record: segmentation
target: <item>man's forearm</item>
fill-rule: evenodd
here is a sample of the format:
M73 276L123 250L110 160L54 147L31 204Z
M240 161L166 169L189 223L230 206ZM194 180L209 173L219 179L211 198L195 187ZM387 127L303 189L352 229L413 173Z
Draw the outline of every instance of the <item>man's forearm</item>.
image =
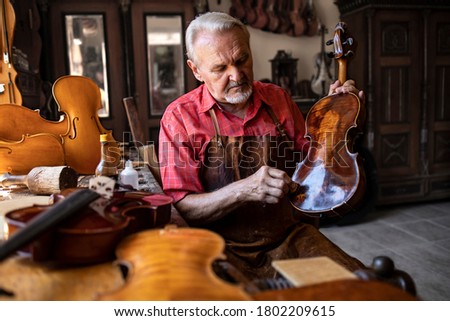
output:
M174 205L189 224L195 226L213 222L225 216L230 212L236 209L246 202L246 198L239 187L240 182L235 182L220 189L213 192L198 194L189 194Z
M296 189L297 185L285 172L268 166L262 166L257 172L243 179L234 182L214 192L199 194L190 194L175 204L176 207L187 222L191 225L200 225L212 222L221 218L246 203L253 202L260 202L270 204L278 203L288 192Z

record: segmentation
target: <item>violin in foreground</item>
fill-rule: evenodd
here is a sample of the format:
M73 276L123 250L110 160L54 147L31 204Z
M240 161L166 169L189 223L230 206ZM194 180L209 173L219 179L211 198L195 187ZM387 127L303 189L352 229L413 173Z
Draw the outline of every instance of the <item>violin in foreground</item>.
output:
M9 238L0 248L0 261L18 251L29 254L36 261L50 261L65 264L87 264L103 262L114 259L116 246L124 237L142 230L163 226L170 222L172 198L163 194L132 191L114 192L110 200L91 189L67 189L60 193L52 195L54 204L47 206L33 206L9 212L5 217L9 232Z

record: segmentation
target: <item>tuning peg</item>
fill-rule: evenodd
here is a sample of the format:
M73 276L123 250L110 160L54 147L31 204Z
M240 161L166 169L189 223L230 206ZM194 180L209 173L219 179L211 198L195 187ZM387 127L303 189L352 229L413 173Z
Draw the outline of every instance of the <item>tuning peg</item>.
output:
M333 52L328 52L327 55L329 58L334 58L335 57L335 53Z
M351 50L350 50L345 54L346 55L344 56L349 58L354 56L354 52Z
M334 43L333 39L331 39L327 41L326 44L328 46L333 44Z
M353 39L354 38L348 38L342 43L345 45L347 45L352 46L354 42Z

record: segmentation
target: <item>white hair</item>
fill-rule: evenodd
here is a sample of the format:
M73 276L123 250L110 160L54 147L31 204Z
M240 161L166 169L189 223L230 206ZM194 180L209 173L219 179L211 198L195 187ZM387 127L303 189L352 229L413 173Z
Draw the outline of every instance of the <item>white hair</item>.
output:
M239 20L233 17L226 13L220 12L207 12L207 13L200 15L193 20L189 25L186 31L185 40L186 46L186 50L187 58L195 62L195 55L194 44L197 36L202 32L206 32L211 33L227 31L231 30L234 28L239 28L243 33L246 36L248 43L250 39L250 35L245 25Z

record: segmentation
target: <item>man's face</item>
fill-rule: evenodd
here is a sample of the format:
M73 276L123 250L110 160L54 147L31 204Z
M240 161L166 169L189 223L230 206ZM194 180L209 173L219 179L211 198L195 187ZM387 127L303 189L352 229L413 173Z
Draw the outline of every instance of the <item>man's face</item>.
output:
M245 36L240 29L236 28L235 30L222 33L210 34L204 33L199 35L195 43L195 63L188 59L188 64L195 76L199 81L204 82L212 96L220 103L237 105L246 103L252 92L253 72L253 62L250 48Z

